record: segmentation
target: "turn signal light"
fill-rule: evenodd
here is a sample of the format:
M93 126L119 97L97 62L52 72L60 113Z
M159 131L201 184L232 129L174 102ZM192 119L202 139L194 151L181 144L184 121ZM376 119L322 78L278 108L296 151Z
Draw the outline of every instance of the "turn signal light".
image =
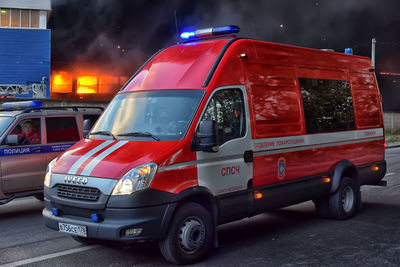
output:
M326 176L321 177L323 178L323 182L326 183L330 183L331 182L331 178Z
M261 199L263 197L262 193L258 192L254 192L254 198L257 199Z
M379 167L375 165L373 165L372 167L371 165L371 170L375 172L379 170Z

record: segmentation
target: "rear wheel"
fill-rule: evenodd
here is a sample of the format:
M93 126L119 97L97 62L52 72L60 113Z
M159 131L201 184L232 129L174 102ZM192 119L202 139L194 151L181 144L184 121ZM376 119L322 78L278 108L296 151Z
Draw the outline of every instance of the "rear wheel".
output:
M361 202L361 193L359 187L354 179L347 177L343 177L340 182L339 186L336 192L328 197L317 200L314 201L316 209L319 215L325 218L331 218L340 220L347 219L353 216L356 212L360 210Z
M361 201L359 186L357 184L355 180L348 177L343 177L340 183L338 190L334 194L329 197L329 208L332 218L341 220L351 218L355 213L360 204L359 201Z
M318 200L313 200L314 204L315 204L315 208L317 212L321 217L326 218L330 218L329 209L329 197L324 197L326 198L316 199Z
M196 262L206 257L212 248L214 231L214 224L210 214L202 205L195 203L187 203L180 207L172 220L171 224L166 237L160 241L159 245L161 252L167 261L177 264L188 264Z

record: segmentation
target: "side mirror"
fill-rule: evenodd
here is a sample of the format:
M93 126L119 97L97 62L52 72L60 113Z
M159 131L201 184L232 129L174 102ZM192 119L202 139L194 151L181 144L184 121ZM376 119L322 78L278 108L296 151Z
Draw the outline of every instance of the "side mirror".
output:
M11 134L12 135L8 135L6 138L6 144L9 145L17 145L19 140L19 136L16 134Z
M92 124L90 119L86 119L85 121L84 119L83 128L83 138L85 138L87 136L91 129L92 125Z
M198 131L195 134L195 150L197 151L210 152L218 152L218 144L217 139L218 141L217 130L217 125L215 121L213 120L204 120L200 122L200 123Z

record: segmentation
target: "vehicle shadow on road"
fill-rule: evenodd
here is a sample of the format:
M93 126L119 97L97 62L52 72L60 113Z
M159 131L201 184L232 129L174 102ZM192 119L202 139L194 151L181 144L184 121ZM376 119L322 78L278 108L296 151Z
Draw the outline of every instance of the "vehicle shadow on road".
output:
M37 215L38 216L42 216L42 211L44 207L44 203L41 201L34 199L30 200L24 200L22 204L22 202L10 202L6 204L2 205L0 205L0 221L13 218L23 217L27 218L28 217L30 218Z

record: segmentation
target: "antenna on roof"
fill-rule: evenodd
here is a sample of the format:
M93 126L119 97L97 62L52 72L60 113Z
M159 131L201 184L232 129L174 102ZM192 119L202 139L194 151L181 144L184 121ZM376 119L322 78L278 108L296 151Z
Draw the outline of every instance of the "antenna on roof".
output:
M177 15L176 8L174 11L175 24L176 30L177 44L179 44L179 33L178 28Z
M374 38L372 38L371 51L371 60L373 68L374 70L375 68L375 53L376 39Z

